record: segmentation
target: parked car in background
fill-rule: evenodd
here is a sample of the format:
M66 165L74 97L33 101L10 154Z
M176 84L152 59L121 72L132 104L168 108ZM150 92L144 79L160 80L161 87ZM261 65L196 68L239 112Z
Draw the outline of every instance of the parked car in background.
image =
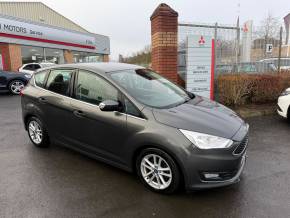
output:
M225 186L238 182L245 164L249 125L242 120L235 112L218 103L186 91L149 69L134 65L115 63L85 63L77 64L60 65L36 72L22 92L22 109L24 125L30 139L35 146L42 147L48 146L51 141L59 143L94 158L132 172L136 172L142 182L151 190L162 193L171 193L177 190L180 185L185 185L187 190L192 190Z
M269 59L264 59L257 62L257 63L268 64L273 64L277 70L278 68L278 58L267 58ZM280 69L285 70L289 70L290 68L290 58L281 58L280 61Z
M0 90L7 90L16 95L20 94L20 92L28 82L31 77L31 75L26 73L11 72L5 71L0 70Z
M243 63L233 64L220 64L216 66L216 74L218 75L234 73L240 73L257 74L271 72L275 72L277 69L273 63L255 62L241 62Z
M25 64L21 67L20 67L18 71L24 73L32 74L37 70L42 68L49 67L55 65L54 63L46 62L44 63L29 63Z
M290 120L290 88L289 88L285 90L278 99L278 107L277 111L279 115Z

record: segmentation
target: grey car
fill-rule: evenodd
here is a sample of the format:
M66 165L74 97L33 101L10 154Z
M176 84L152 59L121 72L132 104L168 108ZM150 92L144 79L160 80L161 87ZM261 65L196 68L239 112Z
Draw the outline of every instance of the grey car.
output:
M33 144L39 147L46 147L52 142L68 147L96 159L120 168L130 172L135 172L143 183L151 190L162 193L172 193L182 186L190 190L218 187L237 183L245 165L246 152L249 126L233 111L215 102L186 91L149 69L134 65L114 63L84 63L61 65L55 66L36 73L22 92L22 108L24 125Z

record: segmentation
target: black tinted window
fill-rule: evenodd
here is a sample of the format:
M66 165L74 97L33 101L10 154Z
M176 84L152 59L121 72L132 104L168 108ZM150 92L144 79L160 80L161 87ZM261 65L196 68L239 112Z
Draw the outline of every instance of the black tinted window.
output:
M26 65L23 69L26 70L34 70L34 64L30 64Z
M76 86L76 99L77 99L90 103L98 105L103 101L106 100L113 100L118 101L119 99L119 95L118 90L106 81L103 79L92 73L85 71L79 71L78 78Z
M34 68L36 70L41 68L41 66L37 64L36 64L35 63Z
M46 88L51 91L56 92L56 93L68 96L69 94L69 87L72 76L73 70L54 70L50 72L47 83Z
M36 85L43 88L45 84L43 83L45 83L45 79L48 72L49 71L44 71L37 73L34 75L35 83Z

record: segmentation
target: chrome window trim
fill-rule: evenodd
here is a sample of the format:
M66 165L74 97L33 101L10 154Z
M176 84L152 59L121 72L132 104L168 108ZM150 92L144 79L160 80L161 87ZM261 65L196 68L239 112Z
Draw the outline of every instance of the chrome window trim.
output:
M63 95L59 94L43 88L36 85L35 81L35 77L33 74L33 84L36 88L46 91L50 93L55 94L59 96L64 97L68 99L77 101L88 105L91 106L99 108L99 106L94 104L93 104L83 101L73 98ZM116 111L112 111L114 112L117 112L124 115L129 116L133 118L145 121L147 121L147 119L142 118L138 117L128 114Z

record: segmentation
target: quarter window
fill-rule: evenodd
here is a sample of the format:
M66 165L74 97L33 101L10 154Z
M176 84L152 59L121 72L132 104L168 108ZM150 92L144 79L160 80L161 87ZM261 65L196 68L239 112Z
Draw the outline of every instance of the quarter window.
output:
M119 101L119 94L118 90L106 81L103 79L92 73L85 71L80 70L78 74L78 78L76 86L76 96L75 94L76 99L80 100L97 105L103 101L106 100L112 100Z
M42 88L44 88L45 79L48 71L43 71L38 73L37 72L34 76L35 82L36 85Z
M130 115L138 117L142 117L140 111L127 99L125 99L125 101L126 113Z
M68 96L69 94L69 87L73 72L73 70L54 70L50 72L47 83L46 87L47 89L56 93Z

